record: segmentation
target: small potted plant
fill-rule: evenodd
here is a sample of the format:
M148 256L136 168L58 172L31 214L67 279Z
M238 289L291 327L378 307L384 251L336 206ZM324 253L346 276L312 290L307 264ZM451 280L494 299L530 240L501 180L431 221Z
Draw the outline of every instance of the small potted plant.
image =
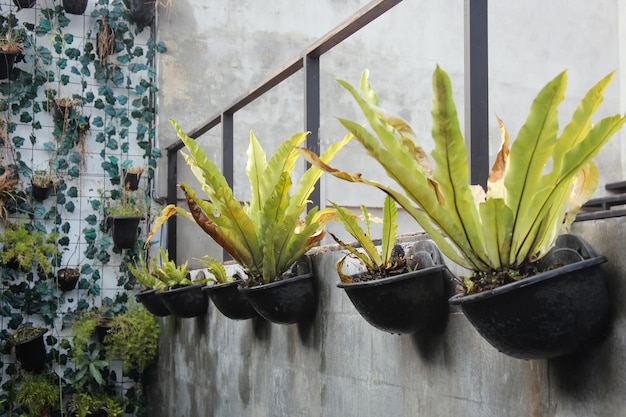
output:
M56 281L61 291L65 292L73 290L76 286L80 277L80 270L77 268L64 267L57 270L56 277Z
M4 34L0 34L0 79L8 79L11 71L12 71L17 54L22 51L22 38L20 33L9 28Z
M13 333L10 343L15 350L15 354L23 369L30 372L37 373L42 371L46 363L46 351L43 336L48 330L42 327L22 326Z
M0 236L0 245L2 249L1 258L3 264L10 268L25 271L31 271L35 265L47 274L51 273L52 269L52 259L56 256L60 255L56 240L58 236L56 233L46 233L22 222L16 224L12 223L6 224Z
M339 287L344 289L353 304L368 323L381 330L392 333L411 333L428 328L432 328L442 322L447 311L446 292L446 279L449 273L435 244L429 240L417 241L410 250L405 250L401 245L396 243L397 219L396 203L391 197L386 196L383 209L381 249L380 253L371 237L370 214L365 206L361 207L365 230L359 225L356 213L332 203L337 213L337 219L343 223L346 231L358 242L360 249L339 239L331 233L332 238L342 247L349 252L338 261L336 268L340 279ZM347 259L353 259L365 267L365 271L349 275L344 273L344 265Z
M448 258L474 273L458 279L460 292L449 301L454 305L460 305L467 318L487 341L505 354L522 359L555 357L584 349L606 335L609 318L608 296L600 264L607 259L594 254L581 239L557 239L559 231L571 221L580 207L591 195L597 183L598 172L592 160L602 147L626 122L626 117L616 114L592 123L592 117L603 99L603 92L614 74L607 75L588 91L573 114L571 120L559 135L557 109L565 95L567 72L560 73L542 89L533 102L527 119L514 142L500 121L502 145L489 176L487 193L479 186L470 187L467 152L459 124L448 75L438 67L433 74L433 135L435 146L433 153L436 165L432 168L411 127L399 117L387 114L379 105L377 96L370 87L367 70L363 73L359 91L347 82L339 81L352 95L362 109L374 133L356 122L344 119L339 120L384 168L400 189L395 188L329 167L307 150L300 150L311 162L344 180L372 185L386 192L416 219Z
M32 194L34 199L41 202L47 199L51 194L58 180L54 172L50 168L46 170L34 170L31 178Z
M139 257L139 260L135 264L127 263L127 267L130 272L135 278L138 283L142 286L142 290L136 295L136 299L150 312L155 315L161 317L169 316L171 312L164 303L158 292L165 289L166 285L152 272L150 267L143 257ZM152 270L158 268L155 257L152 264Z
M153 267L153 274L165 284L165 288L161 289L158 293L166 307L176 316L180 318L190 318L199 316L206 313L208 306L208 295L201 290L206 284L206 280L201 279L192 281L187 267L188 261L182 264L177 266L175 261L169 259L168 252L161 247L159 248L160 258L160 264Z
M209 297L220 312L229 318L236 320L243 320L258 317L258 313L250 303L248 299L237 289L243 280L239 272L228 274L224 265L216 259L207 255L201 259L198 259L207 269L211 276L208 285L202 289L208 293Z
M109 206L108 211L107 222L110 222L111 233L114 245L120 249L129 249L134 247L137 241L139 224L144 217L145 210L142 201L134 196L128 191L124 189L120 200Z
M60 97L53 100L52 99L53 119L55 123L66 123L73 116L74 108L82 103L82 99L75 97Z
M123 169L123 180L124 188L133 191L137 190L138 188L141 175L145 170L145 167L140 167L130 166L130 167Z
M262 317L275 323L290 324L309 319L313 316L317 305L317 298L309 259L303 259L303 255L322 240L325 233L323 229L333 210L313 208L302 218L302 214L306 211L307 201L322 173L321 169L312 166L305 172L296 186L294 193L290 195L291 175L299 154L295 148L306 139L306 132L297 133L281 143L277 151L268 161L265 153L256 137L251 131L248 152L247 174L252 192L249 204L242 204L235 199L231 188L218 168L198 145L181 130L179 125L171 121L190 154L183 155L203 189L208 195L208 200L200 197L187 184L181 184L190 212L170 205L164 209L160 218L156 220L150 235L168 218L182 212L187 218L191 218L242 266L248 278L240 289ZM321 156L322 160L329 161L351 139L347 136L343 141L333 145Z
M61 408L60 406L61 400L59 391L59 387L51 383L48 376L41 374L33 374L27 373L21 381L15 395L15 402L26 407L28 411L27 417L48 417L52 415L52 410Z

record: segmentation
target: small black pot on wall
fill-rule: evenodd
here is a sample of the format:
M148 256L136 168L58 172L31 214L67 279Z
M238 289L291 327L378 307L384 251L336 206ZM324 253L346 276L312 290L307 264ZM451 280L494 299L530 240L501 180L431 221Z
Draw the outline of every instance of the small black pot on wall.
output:
M63 7L66 13L77 15L82 15L85 11L89 0L63 0Z
M28 339L15 343L15 354L23 369L30 372L38 373L42 371L45 365L46 359L46 351L43 337L47 330L42 328L39 334Z
M14 66L16 56L17 56L18 52L14 51L0 51L0 79L8 79L10 74Z
M155 11L156 1L154 0L130 0L130 13L135 23L139 26L144 26L150 24L154 16Z
M419 259L418 270L389 277L360 282L337 284L340 288L344 289L354 306L365 320L373 326L381 330L395 334L406 333L411 333L428 328L433 328L444 322L448 311L446 281L451 275L444 263L438 248L431 240L422 240L415 244L413 249L414 255Z
M600 265L608 260L603 256L597 256L587 243L572 235L562 235L557 241L557 245L542 261L544 266L555 263L563 266L491 290L468 296L456 295L449 300L451 304L460 306L467 318L481 335L493 346L503 353L521 359L537 359L557 357L586 349L606 336L610 322L610 307L604 275Z
M111 221L111 231L113 242L118 249L128 249L133 248L138 238L138 230L139 224L143 217L108 217Z

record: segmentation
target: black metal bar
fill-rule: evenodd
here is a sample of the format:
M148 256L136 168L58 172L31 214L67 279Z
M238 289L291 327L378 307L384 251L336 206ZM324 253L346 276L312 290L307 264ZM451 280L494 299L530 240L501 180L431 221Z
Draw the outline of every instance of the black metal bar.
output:
M361 9L351 17L329 32L325 35L317 42L308 49L306 55L313 57L319 57L336 46L368 24L376 19L401 2L403 0L385 0L381 1L373 1Z
M223 113L221 117L222 123L222 172L227 182L234 191L234 113ZM226 250L222 249L222 260L224 261L232 259Z
M307 138L307 148L317 154L320 154L320 140L319 136L320 120L320 61L318 56L306 56L304 71L305 79L305 130L310 132ZM321 189L319 181L310 197L311 202L308 207L317 206L321 208ZM307 161L306 168L311 167Z
M471 184L479 184L486 188L489 166L488 88L488 32L487 17L488 13L487 0L465 0L465 122L466 140L469 150L470 178Z
M177 152L168 152L167 157L167 204L177 204ZM176 243L177 239L177 219L175 215L167 221L167 232L166 241L169 257L176 262L178 262L177 257L177 247Z

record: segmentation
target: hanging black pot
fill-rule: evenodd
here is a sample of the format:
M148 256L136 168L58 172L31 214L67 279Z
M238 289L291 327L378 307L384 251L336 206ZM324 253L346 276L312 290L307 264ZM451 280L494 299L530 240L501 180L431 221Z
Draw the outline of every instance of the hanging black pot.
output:
M0 51L0 79L8 79L10 74L14 66L16 56L20 52L14 51Z
M139 26L144 26L150 24L154 16L155 12L155 8L156 2L153 0L130 0L130 13L135 23Z
M208 297L206 292L201 290L206 284L197 284L193 285L163 290L158 293L165 305L171 313L180 318L190 318L199 316L205 314L208 309Z
M17 9L28 8L32 8L36 4L36 0L13 0L13 3L19 8Z
M312 273L307 274L285 279L267 284L246 288L238 287L239 291L246 297L258 313L265 319L278 324L292 324L309 319L314 315L317 304L317 292L314 283L314 278Z
M53 113L53 122L57 123L65 121L69 119L72 113L73 105L63 105L58 103L56 99L52 101Z
M54 187L52 182L52 180L48 186L43 186L31 183L32 191L32 195L35 200L42 202L49 198L52 193Z
M449 300L451 304L460 306L467 318L482 336L499 351L513 357L524 359L536 359L557 357L586 349L603 338L607 334L610 320L609 301L601 264L607 261L604 256L597 256L585 241L570 235L559 236L556 247L541 261L544 270L549 265L565 265L491 290L468 296L456 295Z
M65 292L73 290L75 288L77 283L80 276L80 272L78 269L70 268L62 268L57 271L57 283L60 289Z
M141 172L134 173L132 172L128 172L125 170L123 170L123 176L124 188L127 189L134 191L138 189L139 181L141 177Z
M449 278L449 272L436 245L430 239L415 243L415 256L419 258L418 270L389 277L367 281L348 283L339 283L338 287L343 288L355 307L367 322L378 329L392 333L412 333L443 322L447 313L447 297L445 280Z
M42 371L46 362L46 351L43 337L47 330L48 329L39 329L38 334L24 340L16 341L14 345L16 357L24 370L35 373L38 373Z
M82 15L85 11L89 0L63 0L63 7L66 13L77 15Z
M227 283L219 284L207 286L203 288L219 311L227 317L236 320L244 320L260 316L247 299L238 289L239 281L234 281Z
M136 298L139 302L143 304L146 309L151 313L156 316L162 317L166 316L171 315L170 311L166 306L158 293L158 290L154 289L148 289L136 294Z
M132 216L134 217L109 217L111 220L111 230L113 242L118 249L126 249L133 248L138 238L138 230L139 224L143 217Z

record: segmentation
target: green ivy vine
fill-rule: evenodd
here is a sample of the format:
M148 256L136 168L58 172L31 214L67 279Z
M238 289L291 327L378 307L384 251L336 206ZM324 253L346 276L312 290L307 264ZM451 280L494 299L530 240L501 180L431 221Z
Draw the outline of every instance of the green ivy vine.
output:
M166 45L154 39L151 25L135 25L130 14L130 0L91 0L85 16L65 14L61 0L38 0L33 10L19 10L12 4L0 6L0 36L18 33L22 49L8 78L0 81L0 242L6 242L2 236L18 224L56 246L56 251L46 252L45 259L31 255L28 262L18 267L3 259L0 268L0 417L17 416L27 412L26 401L16 402L16 391L30 379L9 348L12 334L22 327L32 325L46 327L47 364L44 374L48 381L60 386L65 401L73 401L78 373L91 368L99 371L80 374L81 388L94 397L117 396L125 412L140 416L145 414L141 373L136 364L115 368L105 357L97 341L87 335L88 345L79 355L74 352L72 324L93 311L106 311L111 315L122 315L129 310L129 301L133 299L136 283L125 264L142 256L143 239L151 220L152 203L151 191L157 160L162 155L156 143L155 123L157 79L154 61L156 54L166 52ZM108 232L108 211L128 198L128 193L146 209L135 248L121 250L115 247ZM79 269L80 277L75 289L63 292L56 279L56 270L68 267ZM48 174L53 190L50 197L41 201L33 197L32 179L41 173ZM122 172L131 167L143 167L144 174L138 191L124 190ZM128 387L128 381L136 381L131 389L121 387Z

